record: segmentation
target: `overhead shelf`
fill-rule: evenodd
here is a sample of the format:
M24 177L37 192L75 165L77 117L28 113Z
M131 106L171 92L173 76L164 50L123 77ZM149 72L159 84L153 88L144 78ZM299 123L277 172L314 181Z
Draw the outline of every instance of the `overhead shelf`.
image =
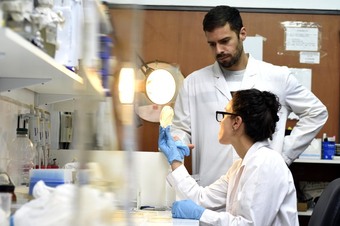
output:
M102 86L100 76L94 68L85 68L92 65L80 65L79 75L73 72L53 59L54 58L32 44L21 36L7 27L0 27L0 92L9 91L22 88L26 88L36 93L36 99L37 105L53 103L76 98L80 95L89 95L97 97L105 97L105 91ZM101 32L110 33L112 29L107 13L105 11L105 6L102 5L100 0L90 0L95 3L90 6L95 7L99 20Z
M82 78L62 65L58 64L54 59L40 49L35 46L13 31L9 28L3 27L0 30L0 82L0 91L6 91L12 89L21 88L25 87L38 93L57 94L76 94L75 86L79 84L83 84L83 78Z

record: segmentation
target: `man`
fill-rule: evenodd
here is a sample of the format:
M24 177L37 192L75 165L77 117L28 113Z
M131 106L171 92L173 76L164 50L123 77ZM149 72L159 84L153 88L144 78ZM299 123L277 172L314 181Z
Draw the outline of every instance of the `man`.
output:
M175 104L174 109L175 113L171 133L188 145L195 145L192 151L193 173L200 185L205 186L210 184L227 172L234 159L238 158L232 146L219 144L218 139L219 124L215 120L215 110L222 110L232 97L233 92L242 89L255 88L272 92L278 96L282 107L279 113L280 120L277 125L277 130L270 144L274 150L279 150L287 165L291 164L307 147L325 123L328 117L327 109L315 95L304 87L296 80L287 67L278 66L254 59L251 55L244 52L243 43L246 38L246 29L243 25L239 11L235 8L227 6L217 6L208 12L203 21L203 28L208 43L216 59L215 63L192 73L186 77ZM299 120L289 136L284 136L288 115L292 112L299 116Z

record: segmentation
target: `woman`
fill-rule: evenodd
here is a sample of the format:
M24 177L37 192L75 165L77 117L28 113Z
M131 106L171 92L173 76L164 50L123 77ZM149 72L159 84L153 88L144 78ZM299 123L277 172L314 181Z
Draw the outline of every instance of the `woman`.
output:
M257 225L261 226L274 225L298 225L296 193L292 176L287 166L279 153L269 148L268 139L271 139L279 119L277 114L281 106L276 95L269 92L255 89L236 91L232 99L225 108L225 112L216 112L216 118L220 123L219 140L220 144L232 144L241 159L235 161L226 174L212 184L206 187L200 187L187 171L181 161L185 155L180 149L176 148L176 144L170 134L169 127L160 129L159 140L159 147L168 159L172 168L172 173L168 175L168 181L175 188L178 195L185 200L175 202L172 207L173 218L181 218L196 219L209 225ZM222 212L213 211L224 208Z

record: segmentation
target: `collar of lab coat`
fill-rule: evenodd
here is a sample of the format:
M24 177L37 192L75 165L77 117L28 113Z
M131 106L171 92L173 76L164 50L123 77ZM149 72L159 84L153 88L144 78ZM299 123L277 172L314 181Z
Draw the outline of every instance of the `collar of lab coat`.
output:
M255 86L256 76L256 60L249 54L248 64L247 65L244 76L242 80L241 89L249 89L254 87ZM230 89L225 79L222 71L217 61L216 60L213 66L213 71L215 79L215 87L224 95L230 100L232 98L231 94Z
M263 141L261 142L257 142L253 144L247 152L244 158L243 157L242 165L246 165L246 164L252 157L256 152L259 149L263 147L268 147L269 149L269 142L267 141Z

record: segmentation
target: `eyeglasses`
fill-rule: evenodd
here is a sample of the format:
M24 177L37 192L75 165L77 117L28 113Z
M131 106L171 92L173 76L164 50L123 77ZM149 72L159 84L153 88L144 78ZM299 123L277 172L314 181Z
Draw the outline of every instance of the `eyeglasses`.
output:
M237 116L237 114L228 112L220 111L216 111L216 120L219 122L221 122L225 116L226 115L232 115Z

